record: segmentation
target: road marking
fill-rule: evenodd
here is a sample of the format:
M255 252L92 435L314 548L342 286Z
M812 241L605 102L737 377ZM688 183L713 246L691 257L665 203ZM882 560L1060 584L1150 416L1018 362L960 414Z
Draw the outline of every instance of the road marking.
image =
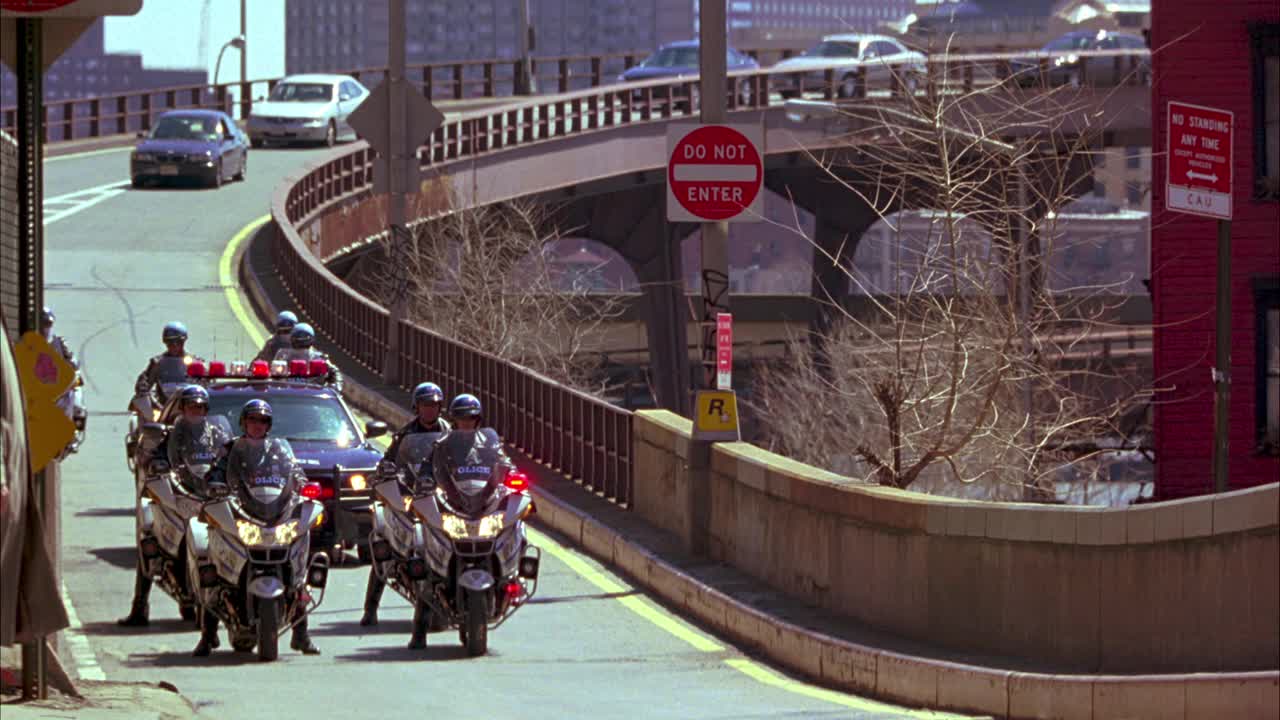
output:
M254 232L271 219L270 214L265 214L249 223L238 231L227 244L219 261L219 282L224 290L225 297L233 312L253 341L260 347L265 343L266 336L257 323L252 321L242 299L238 282L231 266L233 258L239 245Z
M761 683L782 690L861 711L879 713L891 713L895 716L935 720L972 717L926 710L910 709L810 685L790 678L780 674L755 661L745 658L731 658L724 660L725 664Z
M68 207L54 210L44 216L44 225L48 226L58 221L87 209L108 199L118 196L125 191L121 187L130 184L130 180L122 180L95 186L48 198L43 201L44 208L48 210L52 206L64 205Z
M133 150L135 146L131 144L126 146L67 154L44 158L45 163L71 159L77 159L94 156Z
M702 652L723 652L726 648L645 598L633 595L613 598L641 617ZM544 534L530 527L528 532L538 545L565 564L578 575L604 592L611 594L624 593L632 589L616 582L604 574L588 565L571 550L559 544Z
M64 606L69 622L65 637L75 664L76 672L78 679L92 681L105 681L106 677L100 666L76 612L68 591L64 583L61 589Z

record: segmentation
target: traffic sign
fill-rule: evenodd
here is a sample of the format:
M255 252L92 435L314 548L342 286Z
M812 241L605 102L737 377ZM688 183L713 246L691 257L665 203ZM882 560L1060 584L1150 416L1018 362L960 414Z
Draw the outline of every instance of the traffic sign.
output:
M736 396L733 391L719 390L698 390L696 397L696 410L693 437L694 440L722 441L740 441Z
M763 209L763 131L760 125L704 125L683 123L668 127L667 216L668 221L692 222L721 221L741 222L761 221Z
M13 349L24 400L31 468L33 472L38 472L59 454L74 437L76 427L55 401L71 388L75 378L75 368L37 332L29 331L23 335Z
M731 390L732 363L732 315L728 313L717 313L716 330L717 386L718 390Z
M445 117L419 90L406 81L383 80L348 117L348 123L378 154L374 167L374 194L381 194L390 191L391 157L398 154L407 157L403 189L416 192L419 176L416 150L427 142L433 132L443 124ZM388 121L393 93L403 94L404 122L405 133L403 147L395 148Z
M1228 220L1232 218L1232 190L1233 180L1232 153L1234 120L1233 112L1173 101L1169 101L1167 109L1167 133L1166 206L1169 210Z

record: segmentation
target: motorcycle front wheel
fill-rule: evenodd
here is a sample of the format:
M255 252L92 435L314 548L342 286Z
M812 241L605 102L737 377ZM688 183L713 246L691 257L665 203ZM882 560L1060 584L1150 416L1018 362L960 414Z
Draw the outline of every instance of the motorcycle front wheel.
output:
M258 635L258 655L260 661L275 661L278 657L280 610L279 598L258 600L258 609L257 627Z
M488 611L487 604L488 596L487 592L467 592L467 606L462 640L469 656L475 657L487 654L487 633Z

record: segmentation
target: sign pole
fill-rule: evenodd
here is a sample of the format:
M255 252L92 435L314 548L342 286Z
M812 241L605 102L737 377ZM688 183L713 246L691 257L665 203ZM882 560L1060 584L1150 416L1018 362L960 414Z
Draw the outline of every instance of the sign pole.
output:
M1232 302L1231 281L1231 220L1217 220L1217 233L1216 330L1215 334L1216 354L1213 376L1215 387L1215 425L1213 458L1215 491L1220 493L1228 491L1229 420L1231 369L1231 306Z
M701 278L703 301L701 345L702 363L702 376L700 387L711 390L716 386L716 354L715 347L716 315L730 312L729 292L728 223L721 220L701 224ZM726 74L727 32L725 0L701 0L699 7L700 35L700 120L703 125L720 124L726 122Z
M247 65L247 50L248 46L246 0L240 0L239 33L244 42L240 49L240 101L241 106L240 119L247 122L252 103L251 92L248 82ZM215 71L215 82L217 80Z
M390 140L388 213L389 241L393 246L407 239L400 236L405 223L405 161L406 157L405 96L403 91L405 74L405 0L389 0L389 66L386 81L392 91L389 97L388 136ZM387 333L387 350L384 362L384 381L393 385L399 382L399 328L407 313L407 293L399 291L391 303ZM396 257L397 253L393 251L390 256Z

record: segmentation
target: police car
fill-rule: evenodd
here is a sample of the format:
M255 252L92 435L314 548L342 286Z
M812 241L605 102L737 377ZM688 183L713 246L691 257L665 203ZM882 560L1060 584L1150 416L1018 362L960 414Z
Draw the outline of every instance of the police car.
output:
M368 555L367 535L372 525L370 478L383 455L368 439L388 433L385 422L368 422L362 430L338 392L322 384L330 368L323 359L282 361L191 362L186 369L189 381L205 385L210 395L209 417L224 416L238 435L240 409L251 399L262 399L272 407L271 437L287 438L309 481L302 494L325 505L325 521L313 533L312 552L330 548L337 550L355 547L363 559ZM176 393L161 410L159 422L170 427L181 414ZM334 552L334 561L341 560L341 552Z

